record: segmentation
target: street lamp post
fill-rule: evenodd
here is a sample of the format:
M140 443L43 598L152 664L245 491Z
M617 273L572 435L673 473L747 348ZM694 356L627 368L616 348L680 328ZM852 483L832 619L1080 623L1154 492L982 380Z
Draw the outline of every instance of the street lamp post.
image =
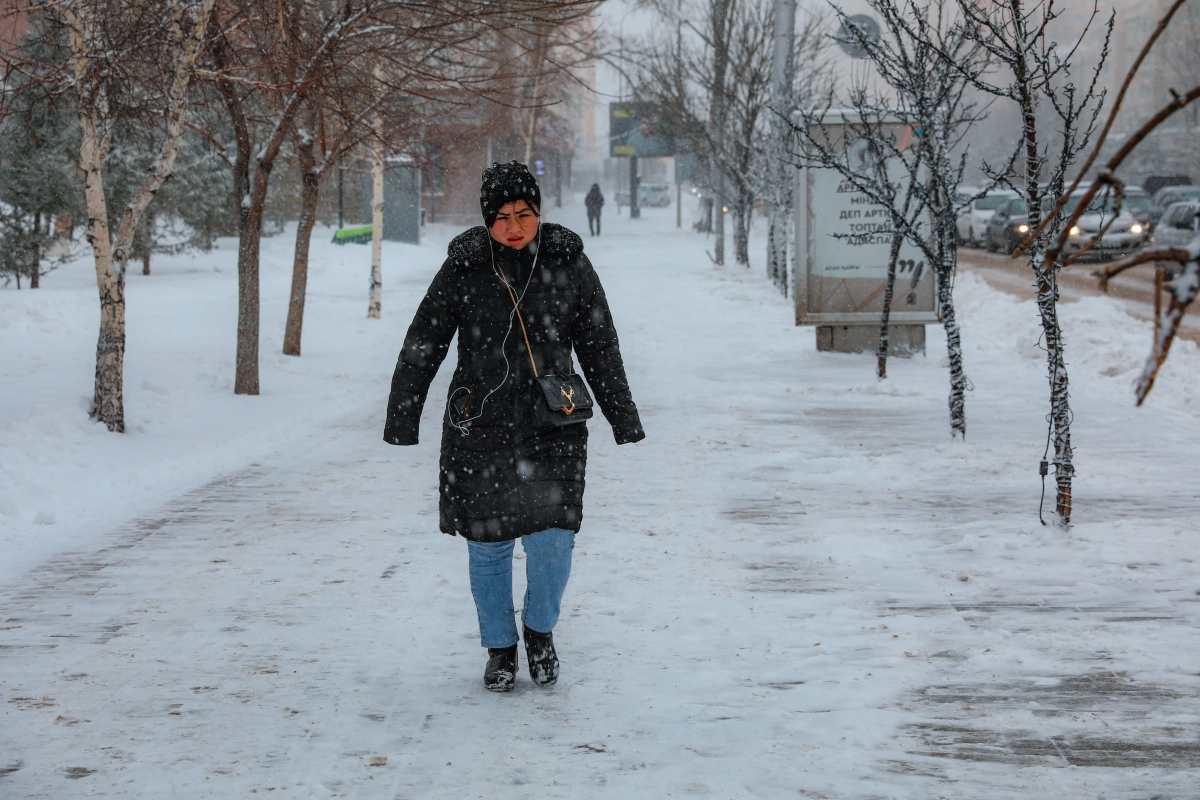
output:
M635 154L629 157L629 187L630 219L636 219L640 217L640 208L638 202L638 172L637 155ZM625 101L627 92L629 88L627 76L625 71L623 25L628 15L637 9L631 7L620 18L618 38L620 43L619 58L622 65L621 72L621 101Z

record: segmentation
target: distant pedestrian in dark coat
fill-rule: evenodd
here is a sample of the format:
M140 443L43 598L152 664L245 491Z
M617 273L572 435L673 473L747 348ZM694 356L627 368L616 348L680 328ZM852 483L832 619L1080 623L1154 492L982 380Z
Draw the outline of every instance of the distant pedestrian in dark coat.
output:
M600 235L601 210L605 201L603 194L601 192L599 185L594 183L585 198L585 204L587 211L589 226L589 232L593 235Z
M585 423L543 428L533 417L535 382L529 349L541 375L573 373L572 350L619 445L645 438L627 381L614 326L603 289L577 235L559 225L539 222L540 190L525 165L514 161L485 170L480 202L486 227L474 227L455 238L407 333L392 381L384 438L391 445L415 445L427 391L457 332L458 360L443 413L440 479L440 529L468 539L471 586L479 618L482 645L490 650L484 683L490 691L510 691L515 679L517 634L512 594L512 556L515 539L521 538L526 555L528 586L522 610L526 654L531 677L542 686L555 683L559 667L551 636L569 575L574 537L581 524L588 431Z

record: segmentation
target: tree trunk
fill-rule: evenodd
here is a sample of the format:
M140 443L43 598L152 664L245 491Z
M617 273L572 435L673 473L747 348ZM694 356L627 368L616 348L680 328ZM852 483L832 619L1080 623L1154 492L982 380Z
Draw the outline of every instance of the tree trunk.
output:
M259 375L260 291L259 270L262 224L272 169L286 135L300 106L301 96L297 93L290 95L275 120L269 138L264 142L256 155L252 154L253 144L244 101L233 80L217 80L217 86L230 117L235 136L236 152L233 169L233 194L239 218L237 343L235 365L235 394L258 395L260 390ZM232 60L219 39L213 42L211 52L219 69L226 69ZM343 21L338 28L339 34L344 33L347 22ZM331 35L325 40L325 47L337 39Z
M966 377L964 372L960 330L957 322L952 293L952 284L949 271L944 268L935 273L938 298L941 310L947 341L947 349L950 366L950 386L949 405L952 436L966 437L965 404Z
M767 267L768 276L786 298L789 289L787 260L792 187L790 170L787 164L788 118L792 99L790 90L793 70L792 57L796 8L796 0L775 0L775 15L774 19L771 100L772 109L771 126L776 152L767 155L774 163L768 167L773 171L771 183L775 196L769 199L768 222Z
M259 264L262 220L265 202L256 202L254 196L255 192L242 198L248 205L239 216L238 285L238 312L234 394L258 395L260 391L259 373L260 297ZM264 184L263 201L270 168L260 163L253 180L253 185Z
M1049 377L1052 433L1055 473L1057 487L1056 510L1062 524L1069 524L1072 507L1072 481L1074 473L1070 435L1070 421L1071 415L1068 392L1068 381L1062 332L1057 316L1057 303L1058 291L1055 270L1036 267L1037 287L1037 302L1042 322Z
M952 438L957 435L965 439L966 431L965 406L965 394L968 382L964 370L960 331L957 321L953 298L953 276L957 261L957 239L956 222L953 216L935 221L935 234L938 238L940 263L932 266L937 284L936 291L946 333L950 375L950 389L949 404ZM945 207L951 207L951 198L945 198Z
M903 237L899 234L893 234L890 248L884 295L880 321L880 330L877 351L877 378L886 380L887 374L887 359L889 347L890 312L894 294L896 268Z
M382 142L377 135L374 143L372 169L373 185L372 222L373 228L371 266L369 292L368 319L379 319L381 315L381 293L382 279L381 272L384 200L384 170ZM381 120L376 117L376 129L378 134L382 125Z
M112 432L124 432L123 397L123 361L125 346L125 290L124 273L113 257L103 182L102 168L108 150L109 138L102 133L99 121L85 113L81 113L81 167L85 180L85 196L88 213L87 239L93 250L101 312L96 358L93 415Z
M314 155L315 139L301 136L297 148L303 183L301 214L295 241L292 281L283 346L284 355L300 356L303 320L305 305L310 241L316 218L319 195L319 176Z
M147 209L145 216L145 227L147 240L145 248L141 255L142 265L142 273L145 277L151 274L151 257L154 245L155 215L152 209Z
M1058 295L1056 265L1044 266L1041 246L1030 247L1030 262L1034 272L1037 289L1037 303L1042 323L1050 388L1050 414L1051 436L1054 448L1055 478L1057 487L1056 510L1061 525L1069 525L1072 507L1073 454L1070 438L1069 382L1063 350L1063 336L1057 316ZM1041 222L1041 191L1038 186L1042 161L1038 153L1035 99L1028 77L1028 67L1021 58L1015 65L1014 73L1017 79L1018 101L1022 112L1026 157L1026 200L1030 230L1036 230Z
M238 310L234 394L258 395L259 391L258 350L259 326L259 282L258 269L262 208L254 202L251 174L252 140L241 97L232 82L220 81L218 87L230 117L235 137L236 153L232 169L232 188L234 204L238 214ZM224 69L228 59L218 39L212 49L219 67ZM253 184L257 185L259 176L255 174Z
M202 0L194 25L187 31L181 3L170 3L171 35L164 44L173 56L174 69L167 95L165 135L152 169L123 211L114 244L110 234L102 171L109 150L113 118L104 116L109 113L107 76L94 71L90 56L102 38L97 10L66 3L60 7L67 23L76 96L79 104L81 128L80 167L85 177L85 195L89 218L87 238L93 249L101 307L101 320L95 374L94 416L114 432L123 432L123 361L125 342L125 278L129 245L139 220L162 184L170 176L183 132L188 88L215 0Z
M766 259L766 270L768 279L778 287L779 285L777 263L777 251L778 245L777 240L780 236L780 219L777 207L773 203L768 209Z
M285 95L281 109L274 117L269 136L254 157L253 175L251 174L252 140L243 97L239 94L240 84L229 78L218 78L217 85L230 116L236 139L236 158L234 164L234 195L239 214L239 242L238 265L239 287L238 332L235 383L235 394L259 394L259 262L262 224L271 170L303 101L303 95L297 91ZM324 64L327 56L368 12L370 4L353 13L347 4L347 14L326 33L320 46L293 81L297 85L305 84L318 64ZM228 69L233 60L219 36L213 41L210 51L219 72Z
M34 229L36 234L32 250L33 250L32 269L30 276L30 289L35 289L39 288L41 250L40 245L40 237L42 233L42 227L41 214L40 211L35 213ZM47 227L49 223L49 219L47 219Z
M256 234L261 225L261 208L255 211L252 195L251 178L252 141L240 98L228 84L220 83L220 88L234 128L236 147L236 155L232 170L232 186L234 203L238 214L238 311L235 365L235 394L259 394L258 355L259 300L258 263L259 238Z
M725 222L723 208L726 201L723 162L725 118L725 86L728 61L727 14L727 0L713 0L714 47L713 78L710 125L713 130L714 149L712 167L716 171L715 180L714 262L722 266L725 261Z
M250 190L241 200L243 205L239 210L239 233L238 276L239 292L235 386L235 394L258 395L260 391L259 378L260 296L260 258L262 227L270 176L279 150L280 133L269 142L258 157L252 178L237 175L238 170L235 161L235 186L248 179ZM290 118L280 121L280 128L290 124Z
M735 261L740 265L749 267L748 242L748 232L749 218L753 211L753 197L746 192L740 191L735 212L734 248L735 252Z

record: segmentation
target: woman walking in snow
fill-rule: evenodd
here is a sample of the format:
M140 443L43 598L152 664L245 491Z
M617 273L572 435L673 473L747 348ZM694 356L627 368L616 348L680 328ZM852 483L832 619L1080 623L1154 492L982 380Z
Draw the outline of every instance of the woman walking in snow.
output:
M600 235L601 211L605 201L604 197L598 184L594 183L585 197L585 205L587 213L589 226L589 233L592 235Z
M588 433L582 419L591 416L591 397L573 367L573 349L619 445L645 438L625 374L614 325L601 284L576 234L561 226L540 221L540 189L525 165L515 161L485 169L480 196L484 224L456 236L406 335L391 385L384 439L394 445L417 445L419 421L429 387L457 332L458 360L443 413L440 467L440 530L467 539L470 581L484 647L489 651L483 682L490 691L509 692L516 681L518 636L512 593L512 553L519 538L526 554L527 587L522 608L523 634L530 678L541 686L556 682L559 668L552 635L569 575L575 533L580 529Z

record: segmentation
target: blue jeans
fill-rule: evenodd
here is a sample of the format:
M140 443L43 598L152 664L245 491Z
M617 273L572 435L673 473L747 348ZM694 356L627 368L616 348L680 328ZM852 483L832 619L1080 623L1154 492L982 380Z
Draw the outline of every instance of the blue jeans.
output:
M515 541L484 543L468 541L470 584L478 615L482 646L495 649L505 648L515 645L518 641L512 590L512 558ZM520 537L526 557L527 589L523 600L522 619L525 626L538 633L550 633L558 621L561 601L569 578L575 534L569 530L553 528Z

